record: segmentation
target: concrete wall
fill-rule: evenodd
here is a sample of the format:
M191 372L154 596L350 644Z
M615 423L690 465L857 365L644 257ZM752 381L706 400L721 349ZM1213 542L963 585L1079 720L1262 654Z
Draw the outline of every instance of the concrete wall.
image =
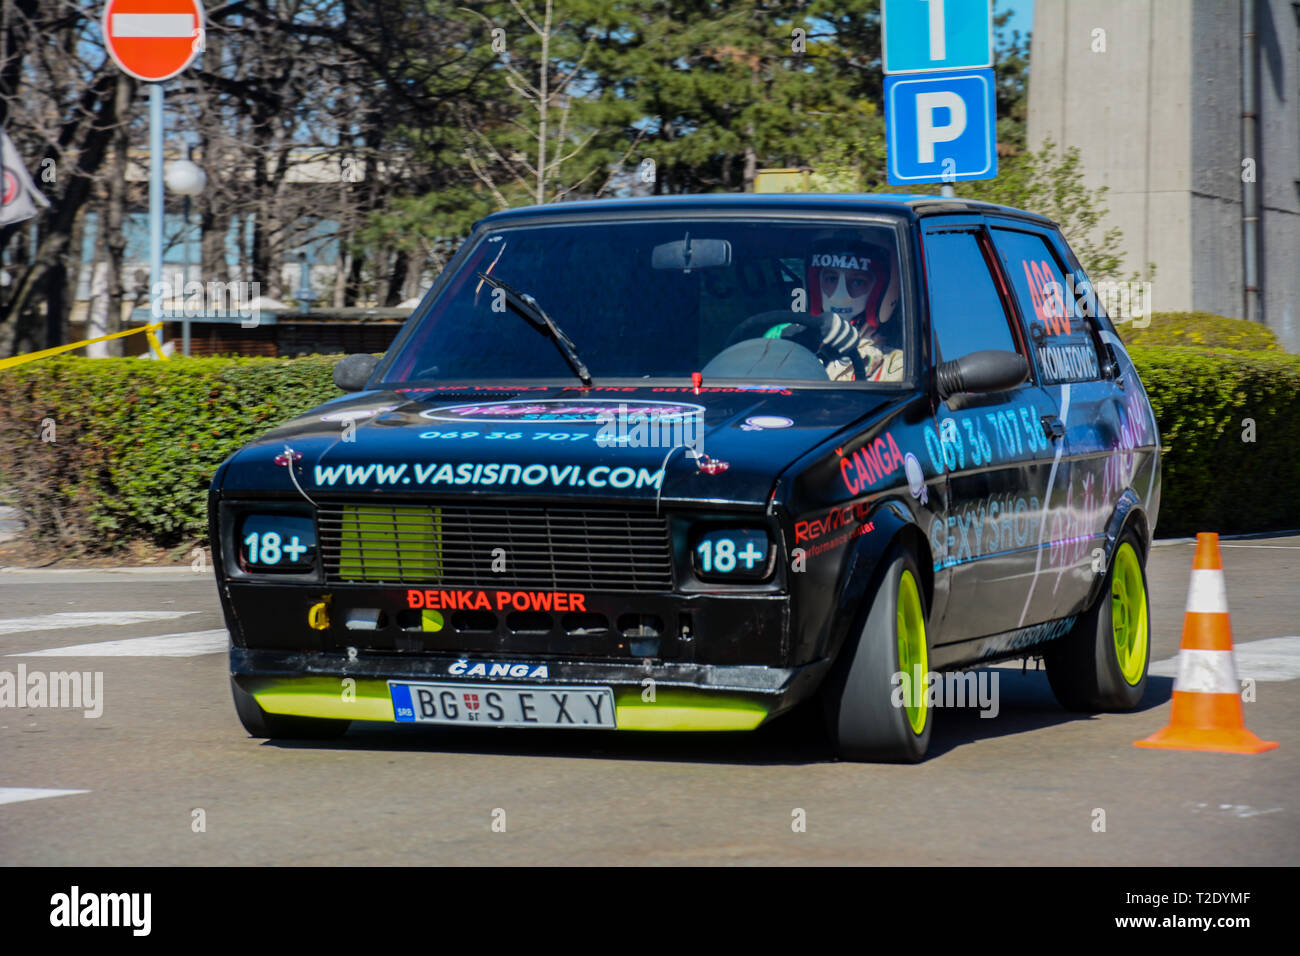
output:
M1192 55L1196 66L1191 78L1191 96L1195 105L1191 157L1193 168L1191 188L1193 260L1190 276L1192 300L1197 309L1240 318L1244 312L1242 230L1241 69L1241 0L1214 0L1196 5L1193 28Z
M1261 156L1260 170L1263 259L1261 275L1265 321L1274 328L1287 349L1300 353L1300 5L1290 0L1257 0L1258 18L1260 121Z
M1036 146L1045 139L1080 147L1088 186L1109 186L1110 222L1124 233L1125 273L1155 262L1154 306L1158 311L1196 309L1238 317L1243 314L1240 0L1037 0L1031 61L1028 142ZM1260 136L1256 167L1261 193L1263 316L1289 350L1300 351L1300 18L1294 0L1258 0ZM1095 51L1097 30L1104 30L1105 51Z
M1188 272L1190 257L1190 157L1192 128L1190 105L1191 7L1183 0L1035 0L1028 124L1029 141L1034 147L1049 137L1059 146L1079 147L1088 187L1108 187L1109 225L1120 228L1124 237L1124 275L1155 261L1158 274L1153 289L1154 306L1162 310L1190 309L1192 298Z

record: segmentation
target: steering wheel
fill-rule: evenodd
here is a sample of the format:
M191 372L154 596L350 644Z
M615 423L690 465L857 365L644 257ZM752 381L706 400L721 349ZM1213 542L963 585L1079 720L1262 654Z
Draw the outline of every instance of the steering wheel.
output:
M820 337L821 320L805 314L777 310L758 314L748 318L733 329L726 342L727 348L743 340L762 337L765 332L777 325L786 324L798 325ZM824 363L828 360L848 359L854 371L855 381L866 381L867 371L860 355L856 349L844 354L830 352L823 347L819 347L815 352Z

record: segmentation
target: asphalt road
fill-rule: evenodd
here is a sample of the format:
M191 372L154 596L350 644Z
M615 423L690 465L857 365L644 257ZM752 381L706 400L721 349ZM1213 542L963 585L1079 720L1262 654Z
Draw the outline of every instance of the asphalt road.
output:
M186 572L0 572L0 670L102 672L102 715L91 719L74 709L0 706L0 862L8 865L519 864L591 863L642 864L1296 864L1300 859L1296 786L1300 778L1300 537L1223 542L1240 676L1256 678L1257 701L1244 705L1249 728L1281 748L1256 757L1148 750L1131 745L1167 723L1172 679L1153 676L1142 708L1131 714L1082 717L1061 711L1040 672L1000 667L998 716L983 719L973 710L938 712L928 761L912 767L837 763L808 741L798 720L781 721L750 735L647 735L586 731L451 730L358 724L340 741L321 744L258 742L242 732L230 701L219 611L211 575ZM1153 662L1176 657L1193 547L1171 543L1154 549L1149 569L1154 631Z

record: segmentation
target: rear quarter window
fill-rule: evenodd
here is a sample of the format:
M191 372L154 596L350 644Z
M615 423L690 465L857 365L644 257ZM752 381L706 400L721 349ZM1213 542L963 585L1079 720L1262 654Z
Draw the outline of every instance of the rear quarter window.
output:
M1099 377L1100 365L1094 340L1085 318L1073 305L1073 298L1067 287L1062 267L1051 244L1039 234L994 226L990 232L1024 320L1043 384L1053 384L1093 380Z

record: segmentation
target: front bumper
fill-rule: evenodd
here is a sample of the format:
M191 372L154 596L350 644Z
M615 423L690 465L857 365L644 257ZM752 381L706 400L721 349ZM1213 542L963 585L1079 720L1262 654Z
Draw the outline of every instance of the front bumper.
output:
M395 718L387 681L391 679L475 683L489 682L511 686L584 685L611 687L614 692L618 730L697 731L752 730L813 694L831 662L824 660L793 668L642 661L638 663L577 661L508 656L511 663L527 665L530 674L544 665L546 678L508 679L452 672L453 667L463 672L465 659L454 656L431 655L418 657L252 649L231 647L231 676L267 713L306 717L392 722Z

